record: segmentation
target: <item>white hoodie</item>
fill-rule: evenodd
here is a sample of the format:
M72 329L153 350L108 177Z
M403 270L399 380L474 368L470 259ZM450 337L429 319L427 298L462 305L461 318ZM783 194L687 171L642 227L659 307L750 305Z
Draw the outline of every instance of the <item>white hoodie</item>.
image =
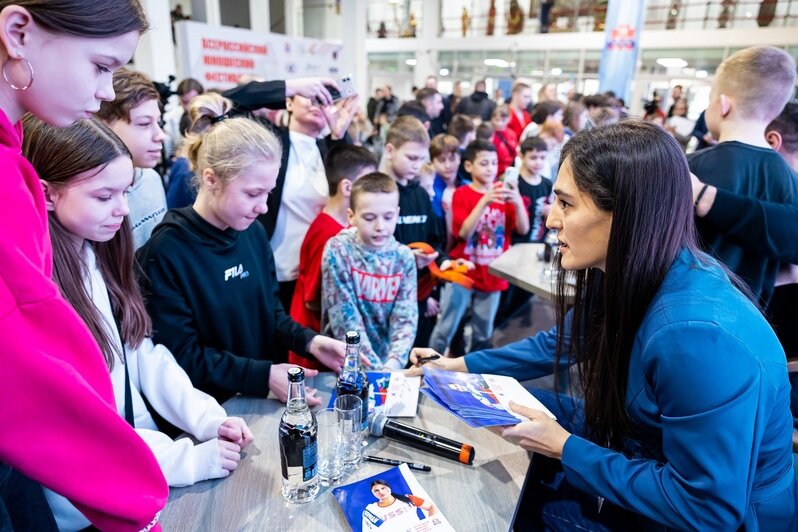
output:
M214 398L194 388L185 371L178 365L170 351L162 345L156 345L147 337L137 349L125 346L131 386L135 430L148 444L162 469L169 486L187 486L203 480L226 476L221 464L217 435L218 429L228 416L225 411ZM118 345L119 339L106 286L98 267L92 246L85 244L84 255L89 275L85 282L90 297L104 318L111 337ZM89 522L68 500L46 489L45 494L56 518L59 530L79 530L88 526ZM166 420L203 443L195 445L190 438L172 439L158 429L142 398L143 393L152 407ZM124 418L125 402L125 365L117 356L111 375L117 410ZM120 460L124 460L125 450L119 449Z

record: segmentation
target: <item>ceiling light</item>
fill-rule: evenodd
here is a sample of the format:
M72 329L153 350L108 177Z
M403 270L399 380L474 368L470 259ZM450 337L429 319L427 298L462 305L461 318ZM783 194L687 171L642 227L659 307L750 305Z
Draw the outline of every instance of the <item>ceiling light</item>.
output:
M695 72L695 77L698 78L705 78L708 76L708 72L705 70L699 70Z
M449 69L445 68L441 68L439 71L439 75L442 76L448 76L450 72Z
M416 66L417 64L417 60L415 59L408 59L404 61L407 66Z
M656 62L660 65L667 68L683 68L688 65L687 61L679 58L659 58Z
M551 69L551 75L558 76L562 74L562 69L557 67Z
M501 59L493 58L489 58L484 60L484 65L489 66L493 66L499 68L508 68L510 65L508 61Z

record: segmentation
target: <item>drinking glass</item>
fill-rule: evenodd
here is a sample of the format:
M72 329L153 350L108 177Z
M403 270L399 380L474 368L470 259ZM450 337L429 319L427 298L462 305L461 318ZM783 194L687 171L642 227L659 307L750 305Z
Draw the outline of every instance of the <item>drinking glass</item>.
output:
M362 455L362 428L361 424L362 410L362 402L360 398L354 395L347 394L347 395L338 396L335 401L335 409L338 419L341 424L341 438L342 450L344 464L347 469L356 469L359 465Z
M343 459L342 430L343 425L335 409L324 409L315 413L318 425L317 447L318 457L318 471L321 482L325 485L330 485L340 480L343 475L344 463Z

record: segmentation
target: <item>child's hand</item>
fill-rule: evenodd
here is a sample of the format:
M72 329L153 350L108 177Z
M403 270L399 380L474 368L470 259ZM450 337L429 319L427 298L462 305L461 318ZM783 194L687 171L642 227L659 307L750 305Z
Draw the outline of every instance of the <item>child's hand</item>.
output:
M510 193L510 189L506 188L503 183L498 181L493 184L493 186L485 196L491 195L491 202L504 203L508 200L508 194Z
M307 349L316 359L327 367L339 374L342 369L345 361L346 347L345 343L339 340L316 334L308 345Z
M232 442L222 439L218 439L221 466L224 473L223 476L227 476L236 469L240 461L240 446Z
M429 317L437 315L440 309L440 305L438 301L433 297L429 297L426 302L426 306L427 308L425 313L425 317Z
M223 439L236 444L242 449L246 448L254 440L254 436L244 420L238 417L230 417L221 424L218 430L218 434L219 438Z
M288 397L288 369L296 366L291 364L283 363L281 364L274 364L271 366L268 385L270 390L280 402L285 403ZM306 390L307 394L307 399L309 407L320 405L322 401L319 397L311 394ZM305 378L307 379L318 375L318 371L314 369L304 368Z
M428 254L421 250L417 249L411 249L415 257L416 265L419 270L426 268L439 256L438 252Z
M517 188L509 187L504 187L505 195L505 201L512 202L518 205L523 206L523 200L520 194L520 192Z
M461 258L451 260L445 260L441 263L440 267L440 271L446 271L452 269L465 273L461 270L469 271L475 268L473 262Z
M492 202L497 201L502 201L498 197L499 193L497 187L501 187L501 183L496 183L492 184L494 185L486 191L482 198L485 206L486 206Z
M459 258L460 259L455 259L455 265L459 267L460 266L465 266L468 271L474 270L476 265L472 262L465 259Z

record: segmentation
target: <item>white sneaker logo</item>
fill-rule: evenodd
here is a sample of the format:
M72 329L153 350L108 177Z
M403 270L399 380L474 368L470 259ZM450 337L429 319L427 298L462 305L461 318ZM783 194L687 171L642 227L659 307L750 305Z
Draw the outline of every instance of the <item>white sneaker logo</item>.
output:
M239 265L225 270L225 281L236 278L246 279L249 275L249 271L244 271L243 265L239 263Z

